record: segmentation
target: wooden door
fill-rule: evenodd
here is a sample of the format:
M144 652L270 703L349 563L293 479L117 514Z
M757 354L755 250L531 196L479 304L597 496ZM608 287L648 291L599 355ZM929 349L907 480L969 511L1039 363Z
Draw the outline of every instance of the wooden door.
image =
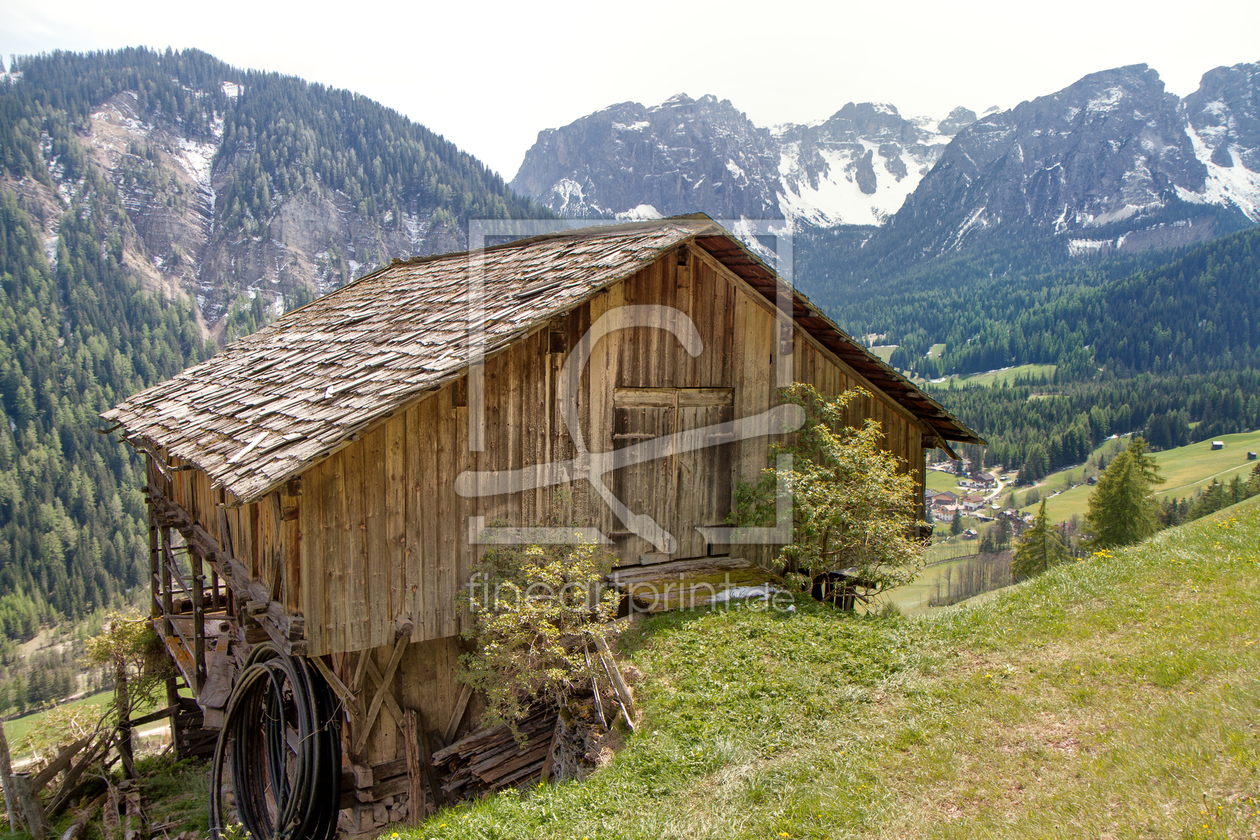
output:
M728 429L714 428L733 419L733 389L689 388L617 388L614 397L613 449L637 453L639 462L613 471L608 487L632 514L648 515L675 540L674 551L664 554L648 540L631 532L623 522L613 534L623 565L704 556L713 552L701 528L725 525L731 502L731 441Z

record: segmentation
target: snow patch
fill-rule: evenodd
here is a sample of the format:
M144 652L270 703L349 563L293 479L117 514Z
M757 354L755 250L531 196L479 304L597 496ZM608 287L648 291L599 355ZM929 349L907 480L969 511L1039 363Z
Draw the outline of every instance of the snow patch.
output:
M552 186L551 191L553 197L546 202L559 215L563 217L583 217L593 213L599 214L602 210L594 205L587 202L582 185L570 178L563 178Z
M221 88L225 95L233 99L238 98L243 88L241 85L227 81L223 81L221 84Z
M747 177L743 169L736 164L733 160L728 159L726 163L726 169L737 179L743 179L747 180Z
M983 216L988 206L984 206L974 211L965 223L963 224L955 235L951 248L955 248L959 246L964 238L972 229L977 227L984 228L988 226L988 220Z
M909 143L896 143L897 152L888 157L881 154L881 148L888 152L887 143L860 137L855 144L851 137L822 137L813 148L821 160L806 164L800 142L780 142L778 205L786 218L821 226L844 224L881 225L897 212L936 162L952 138L926 129L924 133ZM869 151L875 168L875 192L869 195L861 192L853 168ZM927 117L918 119L924 124L934 126L940 122ZM888 106L875 104L877 110ZM895 108L885 113L897 114ZM898 176L903 167L906 174Z
M214 155L217 149L217 144L213 142L199 142L180 137L179 142L179 154L175 157L187 173L200 185L205 189L209 188L211 170Z
M43 249L48 263L51 270L55 275L57 267L57 246L59 242L58 222L54 221L53 226L48 235L43 238Z
M1203 191L1198 193L1177 186L1176 191L1181 200L1193 203L1235 206L1254 222L1260 221L1260 173L1253 172L1244 166L1235 146L1228 148L1233 166L1223 167L1211 161L1212 152L1192 126L1187 125L1186 132L1192 144L1196 157L1206 166L1207 174Z
M1127 220L1144 209L1144 206L1137 206L1129 204L1123 206L1115 210L1104 213L1092 219L1090 224L1093 226L1101 226L1112 223Z
M1112 240L1099 240L1073 239L1068 242L1069 255L1073 257L1088 256L1096 255L1105 251L1109 251L1114 244Z
M825 165L817 175L817 188L811 185L807 174L800 165L798 144L788 144L782 148L779 167L781 180L778 196L781 212L787 217L823 226L842 224L880 225L899 210L906 198L919 185L925 168L914 156L903 150L900 157L906 165L907 175L899 180L879 166L876 171L876 192L869 195L862 193L849 168L869 150L874 151L876 160L883 161L878 155L878 145L866 140L860 140L861 151L844 148L821 148L820 153Z
M653 205L647 204L641 204L630 210L617 213L615 217L619 220L632 221L640 221L661 219L665 216L657 210Z
M1090 100L1086 107L1088 113L1106 113L1114 110L1123 98L1124 92L1120 86L1114 86L1101 92Z

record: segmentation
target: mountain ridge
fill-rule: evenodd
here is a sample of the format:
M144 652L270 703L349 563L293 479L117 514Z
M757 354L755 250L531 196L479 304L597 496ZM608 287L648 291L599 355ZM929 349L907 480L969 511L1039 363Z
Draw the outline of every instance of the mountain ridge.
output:
M697 137L691 158L656 153L664 141L655 123L639 121L632 160L624 143L593 146L573 127L598 121L607 111L597 112L566 127L544 131L526 156L511 186L567 217L592 212L603 217L704 211L727 219L758 210L798 231L860 225L875 228L859 240L864 251L842 250L832 258L855 263L847 282L895 274L914 264L975 247L990 239L1062 238L1065 258L1195 244L1260 220L1260 64L1240 64L1208 70L1197 91L1182 99L1166 91L1157 71L1140 64L1091 73L1062 90L979 115L960 107L942 120L903 117L891 104L850 102L821 123L761 129L744 117L739 130L760 166L737 165L744 178L724 177L722 201L686 189L704 176L719 175L737 161L704 133L709 108L742 114L729 101L710 96L691 101L697 119L668 129ZM646 166L652 180L677 186L668 196L635 189ZM560 185L579 185L586 202L562 202ZM1207 207L1225 208L1238 222L1223 224ZM778 167L771 166L767 139L778 145ZM622 103L644 114L654 112L636 103ZM637 181L621 178L632 167Z
M302 299L321 294L392 258L458 250L467 244L462 225L468 218L547 218L552 214L517 196L483 164L428 129L363 96L272 73L238 70L198 50L160 53L140 48L87 55L59 53L18 59L18 72L7 73L2 96L9 112L3 179L31 205L44 207L44 239L56 241L56 218L74 199L85 166L101 172L115 185L131 223L122 265L144 279L146 288L193 301L207 336L222 340L236 333L232 317L262 296L264 315L282 313L286 296ZM43 109L42 121L64 122L46 141L15 135L15 124L32 108Z

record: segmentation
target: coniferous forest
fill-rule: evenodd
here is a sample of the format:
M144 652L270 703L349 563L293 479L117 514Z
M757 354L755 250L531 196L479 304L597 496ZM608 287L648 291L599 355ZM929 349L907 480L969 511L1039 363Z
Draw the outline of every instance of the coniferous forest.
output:
M206 349L189 312L142 291L119 265L120 248L109 184L99 183L61 219L61 237L54 267L44 255L38 230L10 192L0 194L0 384L4 417L0 423L0 621L7 639L29 639L43 622L80 614L115 600L120 593L145 579L141 562L147 553L147 526L139 462L113 440L96 432L102 426L97 414L125 394L168 377L201 358Z
M852 333L879 335L879 344L898 345L889 360L894 367L926 380L927 391L984 434L990 445L982 460L1020 469L1023 480L1037 480L1052 471L1083 462L1091 450L1110 435L1138 432L1157 450L1260 427L1260 324L1254 317L1260 306L1260 231L1252 227L1191 248L1071 261L1050 258L1064 243L1035 243L996 249L931 265L876 288L850 287L830 313ZM1003 387L986 387L942 378L1021 365L1054 365L1053 372L1026 375ZM967 456L979 461L979 448L969 447Z
M145 251L125 191L157 195L156 204L196 201L171 183L154 148L132 144L111 179L103 175L84 139L95 109L122 92L133 93L140 114L191 139L220 137L213 162L218 192L206 212L209 241L262 237L281 203L304 190L336 195L370 222L388 230L404 225L404 215L422 213L435 226L457 227L471 218L540 218L550 214L511 192L499 176L442 137L365 97L271 73L237 70L201 51L128 49L86 55L60 52L18 59L0 85L0 421L0 655L45 626L115 604L146 581L148 548L141 461L114 437L102 434L98 414L128 394L163 380L216 352L190 299L155 293L128 264ZM226 340L261 327L275 313L259 294L226 312ZM353 279L355 268L334 253L333 285ZM313 299L311 288L301 285L283 295L288 309ZM359 260L381 262L410 253L360 254Z

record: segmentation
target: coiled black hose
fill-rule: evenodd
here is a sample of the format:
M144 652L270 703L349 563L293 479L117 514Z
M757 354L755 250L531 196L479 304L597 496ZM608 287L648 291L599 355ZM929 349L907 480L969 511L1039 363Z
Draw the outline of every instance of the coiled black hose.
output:
M221 840L226 816L222 782L225 760L230 768L237 818L255 840L333 840L337 825L341 762L339 719L334 695L322 678L311 669L304 658L288 656L270 642L254 647L228 701L224 724L216 746L211 770L210 825L213 838Z

